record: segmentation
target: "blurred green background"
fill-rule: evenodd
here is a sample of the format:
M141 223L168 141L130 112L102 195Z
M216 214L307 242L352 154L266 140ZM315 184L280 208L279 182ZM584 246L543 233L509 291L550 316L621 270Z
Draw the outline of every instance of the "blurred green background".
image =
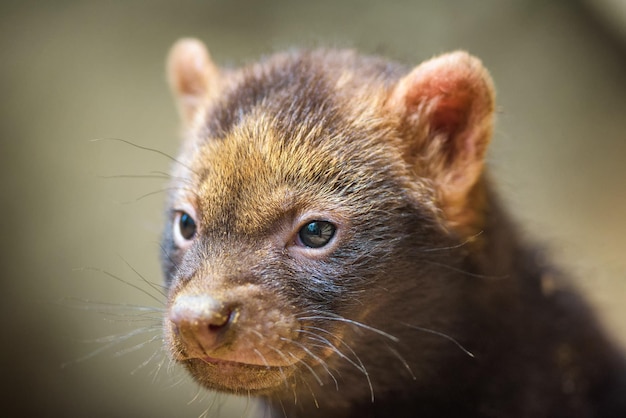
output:
M137 274L157 283L161 280L158 258L163 196L164 181L157 172L167 171L171 161L158 154L113 141L90 141L97 138L120 138L172 154L177 150L178 121L165 81L164 60L169 47L180 36L194 36L205 40L215 60L223 65L237 65L279 49L296 46L347 46L414 64L438 53L463 47L481 58L491 71L498 88L499 115L489 161L501 192L527 231L573 273L618 340L626 344L626 46L620 38L619 10L602 9L603 2L526 0L440 1L223 1L71 1L3 0L0 6L0 247L2 344L0 359L5 380L0 416L133 417L196 417L212 405L213 395L192 401L198 389L178 370L167 370L168 362L157 372L158 332L125 340L83 361L73 361L107 345L101 337L130 332L142 326L159 324L119 306L110 308L94 302L162 306L135 286L157 295ZM232 404L220 397L210 410L210 416L239 417L252 411L245 401ZM92 268L102 270L122 278L128 285ZM156 174L156 178L110 176ZM131 350L156 335L157 341Z

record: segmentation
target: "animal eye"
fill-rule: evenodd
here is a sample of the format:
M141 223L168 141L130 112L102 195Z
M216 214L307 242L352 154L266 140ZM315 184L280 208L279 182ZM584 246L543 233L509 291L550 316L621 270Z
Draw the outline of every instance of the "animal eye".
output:
M186 242L191 240L195 237L197 230L196 222L190 214L186 212L182 211L177 213L174 225L174 238L180 248L186 246Z
M335 234L336 228L332 223L325 221L312 221L303 226L298 233L299 241L305 246L311 248L320 248L328 244Z
M195 235L197 227L195 222L191 216L187 213L182 213L180 217L179 223L179 227L181 232L181 235L184 239L188 240L192 239Z

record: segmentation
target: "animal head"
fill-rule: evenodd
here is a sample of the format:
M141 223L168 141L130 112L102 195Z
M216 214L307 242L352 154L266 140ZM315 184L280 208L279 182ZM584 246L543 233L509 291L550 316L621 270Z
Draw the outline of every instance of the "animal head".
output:
M342 347L358 345L398 342L392 331L403 316L434 316L440 307L437 302L449 296L436 269L438 253L426 250L445 247L466 238L480 228L482 203L480 189L483 160L491 133L494 103L493 83L479 61L462 51L433 58L411 70L379 58L359 56L352 51L297 51L278 54L237 70L218 69L202 43L187 38L174 45L168 60L169 79L183 123L183 144L173 171L163 243L163 264L169 291L165 336L173 357L185 365L197 381L209 388L238 393L271 393L301 375L323 381L330 366L355 363ZM395 307L401 297L411 298L411 311Z

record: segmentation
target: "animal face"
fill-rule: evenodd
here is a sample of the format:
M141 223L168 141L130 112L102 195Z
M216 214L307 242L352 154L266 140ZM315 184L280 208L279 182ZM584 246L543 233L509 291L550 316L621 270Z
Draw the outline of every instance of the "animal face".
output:
M434 274L439 254L428 250L452 245L444 217L446 193L419 154L426 148L446 153L450 168L458 155L478 165L483 154L466 156L464 148L441 143L447 138L452 141L464 131L472 108L469 100L436 100L413 105L416 96L411 79L402 84L402 69L383 60L360 57L351 52L316 51L281 54L241 70L219 73L197 41L185 41L174 48L170 60L170 76L188 132L174 171L163 242L163 264L169 291L165 336L172 356L186 367L198 382L209 388L231 392L265 394L288 388L292 383L338 381L332 371L347 367L370 379L361 358L385 357L375 353L399 341L396 332L401 323L438 314L438 302L455 294L444 290L445 274ZM430 132L424 118L414 121L405 114L409 111L435 114L437 132ZM396 301L411 298L411 310L399 309ZM405 139L406 131L418 137L419 147ZM437 147L423 145L431 136Z

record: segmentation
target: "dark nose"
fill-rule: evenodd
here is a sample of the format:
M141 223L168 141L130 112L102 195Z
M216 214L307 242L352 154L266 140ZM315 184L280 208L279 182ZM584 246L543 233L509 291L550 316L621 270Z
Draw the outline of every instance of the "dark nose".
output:
M175 325L176 331L187 348L190 355L197 354L207 355L211 351L223 343L226 332L235 319L235 311L225 304L207 295L179 295L175 300L169 311L169 320Z

